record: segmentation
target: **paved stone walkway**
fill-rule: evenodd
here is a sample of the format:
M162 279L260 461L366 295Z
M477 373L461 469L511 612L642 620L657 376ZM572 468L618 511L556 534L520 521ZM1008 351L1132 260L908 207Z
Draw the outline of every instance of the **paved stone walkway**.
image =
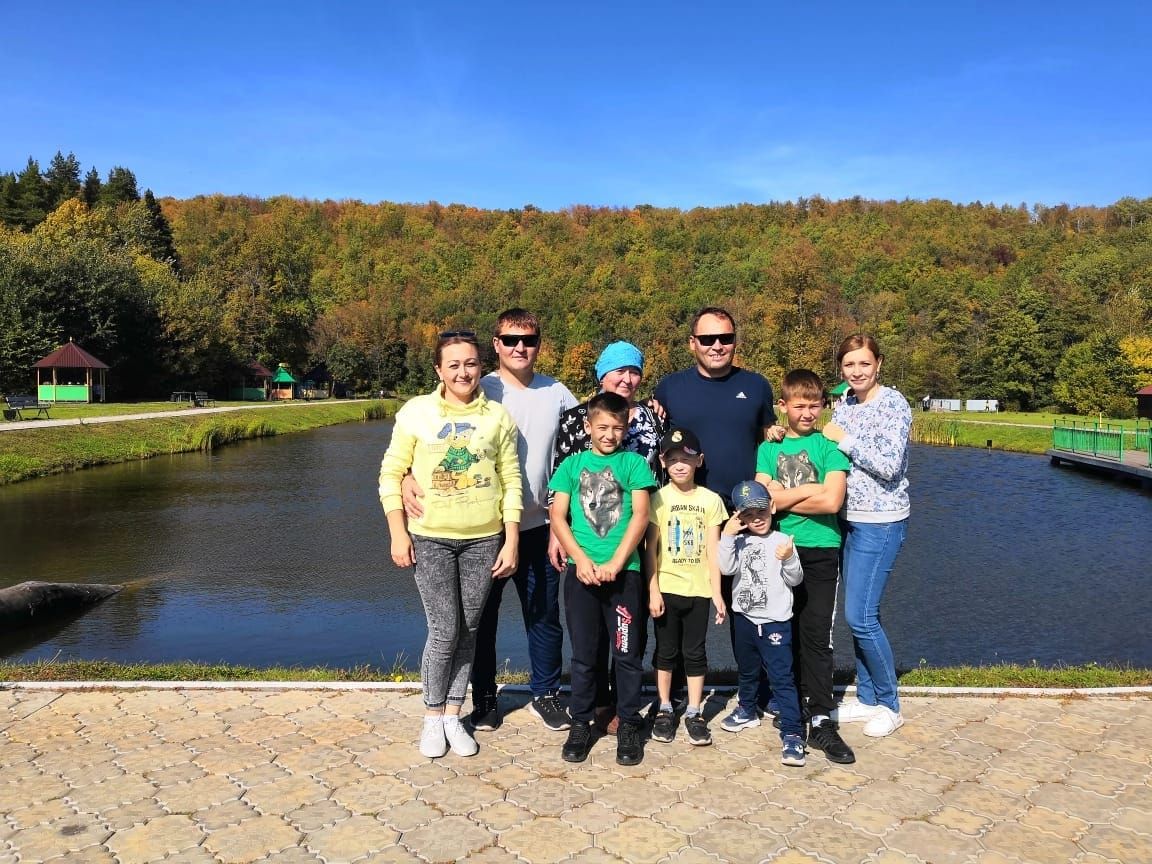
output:
M381 691L283 690L0 691L0 862L287 862L415 861L841 862L1152 862L1152 698L906 698L907 725L890 739L865 739L858 724L843 729L859 758L854 766L834 766L814 752L803 769L780 766L776 736L768 725L734 735L715 728L712 748L649 742L643 764L633 769L614 765L614 739L600 740L587 763L569 766L558 756L564 734L545 731L524 709L524 696L503 697L507 723L497 732L480 734L480 755L425 760L414 747L422 710L419 694ZM713 697L708 714L726 710L725 697Z

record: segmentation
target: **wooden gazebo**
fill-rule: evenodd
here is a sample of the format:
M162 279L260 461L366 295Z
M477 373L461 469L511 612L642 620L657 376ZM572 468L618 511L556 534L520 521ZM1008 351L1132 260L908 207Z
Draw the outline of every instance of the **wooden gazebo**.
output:
M239 386L234 386L230 389L229 398L234 400L253 401L263 401L269 398L269 383L273 377L273 373L268 370L265 366L257 361L253 361L246 368L243 375L239 380Z
M290 372L286 363L280 363L271 380L271 388L268 395L269 400L290 400L296 398L296 389L299 382Z
M110 367L78 346L71 339L66 344L34 364L37 388L37 399L42 402L106 402L106 372Z
M1152 385L1138 390L1136 394L1137 404L1137 417L1152 419Z

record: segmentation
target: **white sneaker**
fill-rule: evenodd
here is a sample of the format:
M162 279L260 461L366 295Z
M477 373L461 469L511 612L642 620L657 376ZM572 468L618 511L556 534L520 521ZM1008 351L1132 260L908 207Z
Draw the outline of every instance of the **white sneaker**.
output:
M444 717L440 715L430 715L425 717L419 743L419 750L422 755L428 758L438 758L443 756L447 753L448 745L445 735Z
M836 708L832 710L830 716L833 721L839 723L866 722L876 716L883 706L869 705L854 699L841 702Z
M478 745L474 739L460 722L458 716L449 716L444 718L443 733L452 751L457 755L466 757L475 755L478 751Z
M866 723L862 731L864 735L871 737L885 737L892 734L904 724L903 716L884 706L878 706L880 710L870 719Z

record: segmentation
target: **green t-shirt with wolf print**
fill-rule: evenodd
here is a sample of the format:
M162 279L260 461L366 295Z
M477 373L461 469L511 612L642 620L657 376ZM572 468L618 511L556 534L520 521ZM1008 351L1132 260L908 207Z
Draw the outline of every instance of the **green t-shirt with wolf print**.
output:
M836 444L818 431L805 436L787 436L779 442L766 441L760 444L757 453L756 472L767 474L786 488L793 488L808 482L822 483L829 471L841 471L847 474L851 467L849 458L839 450ZM789 512L779 520L779 530L793 537L796 546L810 548L838 548L841 544L841 532L837 514L802 515Z
M648 463L636 453L620 451L604 455L588 450L570 455L562 461L549 483L549 489L570 495L569 513L573 534L579 546L595 564L603 564L612 558L619 546L633 513L631 492L638 490L653 490L656 482ZM630 554L624 569L640 570L640 559L635 548Z

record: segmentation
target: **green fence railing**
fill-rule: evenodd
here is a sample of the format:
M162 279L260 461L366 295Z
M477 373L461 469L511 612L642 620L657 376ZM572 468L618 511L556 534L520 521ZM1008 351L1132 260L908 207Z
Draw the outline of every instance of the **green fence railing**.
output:
M1066 450L1120 461L1123 457L1125 432L1122 426L1114 424L1103 424L1096 422L1070 421L1056 420L1053 427L1053 449Z

